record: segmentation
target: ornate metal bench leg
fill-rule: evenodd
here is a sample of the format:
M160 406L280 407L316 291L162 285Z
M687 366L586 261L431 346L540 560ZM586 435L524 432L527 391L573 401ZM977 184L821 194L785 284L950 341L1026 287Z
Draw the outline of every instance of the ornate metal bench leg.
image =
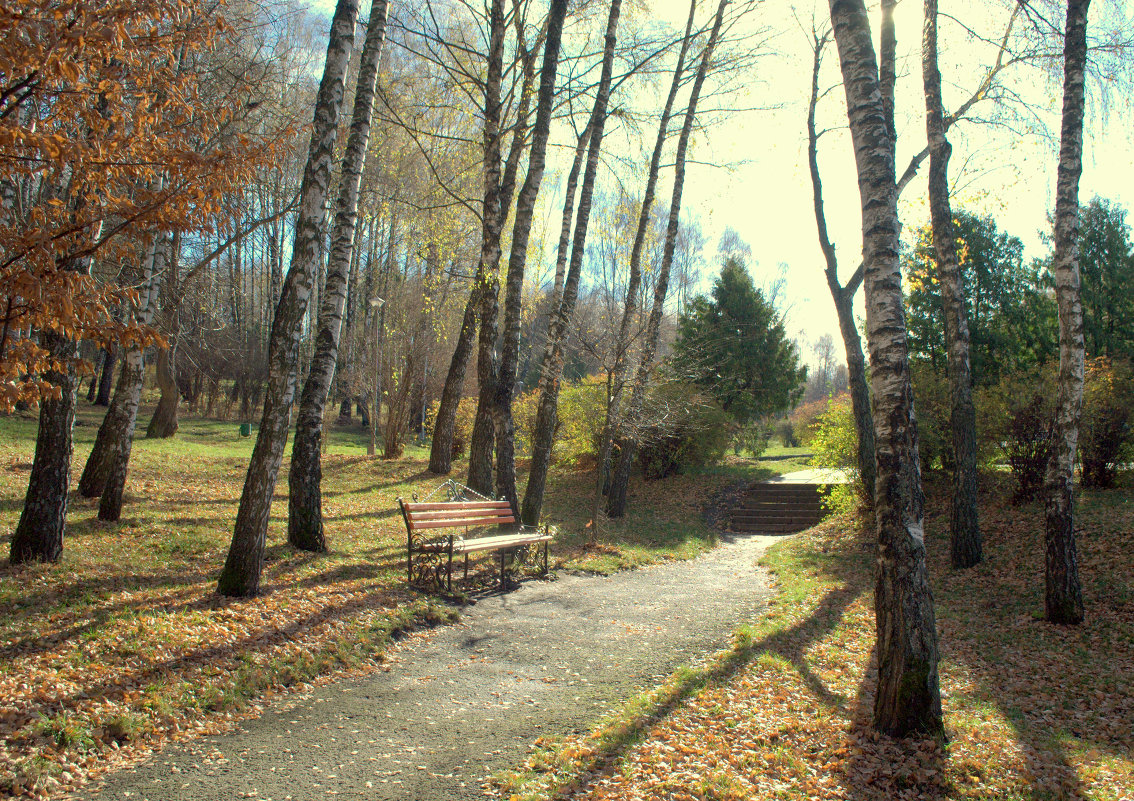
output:
M505 578L505 565L506 551L502 550L500 552L500 587L501 591L505 591L506 587Z
M447 590L450 594L452 591L452 570L453 548L453 538L450 536L448 544L447 575L446 582L447 580Z
M467 551L464 556L464 580L467 584L468 576L469 560L469 556Z
M543 562L543 575L547 577L548 571L548 555L549 543L545 541L544 545Z

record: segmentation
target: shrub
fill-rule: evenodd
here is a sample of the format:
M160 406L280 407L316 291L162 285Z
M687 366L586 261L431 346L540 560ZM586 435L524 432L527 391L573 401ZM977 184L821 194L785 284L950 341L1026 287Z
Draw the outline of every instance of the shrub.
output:
M811 444L813 455L809 463L816 467L843 470L848 477L848 483L830 485L824 497L824 505L834 513L853 512L867 499L867 491L857 467L857 432L849 396L841 395L827 401L826 409L818 415L814 423Z
M637 423L640 440L640 463L645 477L649 480L662 478L717 461L723 456L730 439L730 417L710 398L691 385L679 382L670 382L653 387L643 410L643 417Z
M762 422L752 422L736 428L733 435L732 445L735 453L738 456L747 451L754 459L758 459L768 447L772 432L770 427Z
M782 423L776 428L784 447L797 447L801 445L810 445L816 421L826 411L829 398L821 398L816 400L801 404L794 409L786 422L787 426Z
M783 447L788 448L800 447L800 442L792 423L791 420L786 419L779 422L776 427L776 433Z
M1131 440L1130 416L1134 386L1129 365L1123 362L1113 362L1104 357L1093 360L1087 365L1079 440L1079 454L1081 466L1081 482L1083 486L1106 488L1114 485L1118 465Z
M986 397L979 417L984 423L985 432L982 438L996 443L1017 484L1017 488L1013 498L1013 503L1026 503L1039 497L1042 492L1047 464L1054 446L1054 422L1055 402L1054 393L1045 391L1045 387L1052 385L1052 377L1037 373L1022 373L1004 377Z
M950 470L954 463L951 437L951 394L948 381L944 374L936 372L928 363L911 364L911 381L914 392L919 454L923 470L941 469Z
M564 385L560 391L553 458L556 463L578 468L596 459L606 415L606 389L604 376L591 376L576 383Z

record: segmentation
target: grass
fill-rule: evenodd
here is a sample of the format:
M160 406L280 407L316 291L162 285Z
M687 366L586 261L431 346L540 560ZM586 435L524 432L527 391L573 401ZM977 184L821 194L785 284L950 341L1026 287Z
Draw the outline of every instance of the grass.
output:
M220 729L257 710L264 698L334 676L373 669L392 638L407 630L452 619L455 611L404 587L404 527L395 507L396 496L426 495L443 480L426 472L427 452L410 444L402 460L367 459L367 433L360 428L331 428L324 466L324 514L330 552L314 556L286 546L286 456L272 511L261 597L229 600L215 594L253 441L238 436L238 423L188 417L174 439L135 441L122 521L107 525L97 520L97 501L71 496L63 558L56 564L0 568L0 792L44 797L172 738ZM740 479L764 475L756 465L732 465L631 488L630 513L620 521L602 521L596 536L586 527L592 475L552 470L544 513L559 529L552 551L556 566L606 573L668 559L690 558L715 545L715 534L701 516L701 506L721 488ZM0 548L5 552L20 513L34 449L35 416L0 416ZM75 430L74 484L93 441L103 411L81 402ZM459 479L465 465L457 463L453 475Z
M1134 783L1134 610L1130 581L1134 571L1134 489L1083 493L1078 518L1082 576L1088 620L1080 627L1053 627L1039 620L1043 593L1042 508L1009 506L999 477L991 477L982 513L986 561L964 573L949 569L944 486L930 485L926 533L940 637L940 669L948 742L915 738L899 740L876 735L869 727L875 681L871 535L855 531L847 518L830 521L769 551L765 561L776 577L778 593L767 614L738 631L732 646L704 667L681 671L660 687L643 694L590 733L539 745L527 766L497 780L501 794L527 800L568 797L582 799L886 799L1088 799L1110 801L1128 799Z

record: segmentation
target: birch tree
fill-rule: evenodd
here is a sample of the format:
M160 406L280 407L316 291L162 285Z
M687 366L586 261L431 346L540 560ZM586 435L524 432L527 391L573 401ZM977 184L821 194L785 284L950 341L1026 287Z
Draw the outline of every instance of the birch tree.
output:
M604 48L600 80L588 127L587 154L579 196L569 267L563 285L562 295L549 323L541 370L535 430L532 439L532 456L528 482L521 510L521 519L528 525L538 524L550 461L557 415L558 396L564 361L564 341L576 305L593 194L608 110L618 26L622 0L611 0L604 37Z
M519 512L515 470L515 429L512 407L519 355L522 302L522 293L529 240L535 206L543 176L555 95L555 87L563 25L567 10L567 0L552 0L547 21L543 61L537 100L537 115L533 128L528 170L517 199L507 275L504 308L503 340L492 409L496 444L496 485L498 495L509 500L517 516Z
M1073 471L1078 438L1084 380L1085 345L1080 290L1078 247L1080 217L1078 191L1082 168L1088 9L1090 0L1068 0L1064 41L1064 80L1060 148L1057 174L1052 273L1054 278L1059 320L1059 352L1058 399L1055 424L1055 446L1045 475L1045 618L1052 623L1077 624L1083 621L1084 611L1074 530Z
M647 324L626 418L633 421L645 404L649 376L659 340L661 323L677 241L686 166L687 151L697 111L698 101L707 76L730 0L720 0L709 37L701 53L677 143L675 155L674 180L660 266L655 284L651 312ZM632 433L621 438L620 456L611 479L607 502L607 512L612 518L625 515L630 474L637 455L638 441Z
M339 0L332 20L323 75L315 106L313 127L301 191L301 203L295 226L291 263L273 319L269 343L267 391L261 421L242 492L232 541L217 588L221 594L242 597L258 595L271 505L290 422L291 406L294 398L300 337L320 257L325 202L330 188L332 159L344 89L345 76L352 49L358 9L356 0Z
M950 423L952 447L954 456L950 524L951 563L954 568L968 568L982 561L982 549L977 507L977 471L976 415L973 401L969 330L965 307L965 289L957 252L948 185L948 166L952 148L946 135L941 89L941 75L938 65L938 0L925 0L923 42L923 81L926 109L927 140L930 152L928 179L928 194L935 254L941 290L951 402Z
M943 733L939 685L937 640L933 602L927 575L923 522L923 500L902 301L893 128L885 100L885 69L880 71L873 46L867 11L862 0L829 0L834 38L838 49L856 163L862 218L864 279L876 442L875 510L878 553L875 581L878 676L873 721L876 729L899 737L912 732Z
M647 172L646 182L628 265L628 275L625 302L614 347L614 361L610 374L610 390L597 463L596 485L591 517L593 532L596 527L609 472L614 436L621 420L621 409L627 375L630 367L631 328L638 315L642 277L641 260L655 199L662 154L668 137L675 102L685 74L685 63L692 37L696 8L696 0L691 0L686 26L674 67L669 90L659 119L656 137Z
M321 453L324 413L338 356L348 279L355 242L359 193L368 147L380 56L386 25L388 0L373 0L358 73L350 133L344 155L325 281L319 312L314 357L301 395L289 476L288 542L301 550L321 552L326 550L321 503Z

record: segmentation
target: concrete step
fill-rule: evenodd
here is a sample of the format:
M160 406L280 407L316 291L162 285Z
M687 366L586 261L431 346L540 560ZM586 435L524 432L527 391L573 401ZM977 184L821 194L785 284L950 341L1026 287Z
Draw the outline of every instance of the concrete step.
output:
M730 523L732 530L740 532L792 533L809 528L821 521L825 513L817 484L775 482L755 484L747 488L731 512Z

